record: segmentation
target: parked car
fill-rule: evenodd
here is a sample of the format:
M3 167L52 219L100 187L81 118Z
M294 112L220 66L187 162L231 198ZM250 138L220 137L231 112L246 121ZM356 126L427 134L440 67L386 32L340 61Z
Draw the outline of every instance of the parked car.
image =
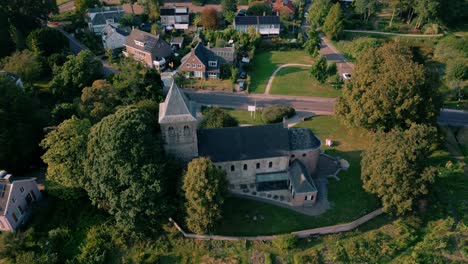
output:
M349 73L343 73L342 76L344 80L350 80L351 78L351 74Z
M247 73L245 71L241 71L239 74L239 78L241 79L245 79L247 77Z

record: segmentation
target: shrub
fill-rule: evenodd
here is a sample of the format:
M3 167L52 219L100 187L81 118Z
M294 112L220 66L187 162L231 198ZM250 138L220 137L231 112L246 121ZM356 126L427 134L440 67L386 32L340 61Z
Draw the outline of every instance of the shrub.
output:
M297 236L296 236L292 234L286 234L288 235L284 235L280 236L272 241L273 246L281 250L288 250L294 248L298 240Z
M280 122L283 120L283 116L289 118L295 115L295 109L289 106L279 105L270 105L263 110L262 114L262 118L264 122L268 124Z

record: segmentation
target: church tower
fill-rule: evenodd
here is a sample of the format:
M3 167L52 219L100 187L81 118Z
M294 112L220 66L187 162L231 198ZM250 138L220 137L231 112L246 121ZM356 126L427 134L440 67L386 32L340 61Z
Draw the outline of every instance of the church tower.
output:
M187 162L198 156L197 135L197 130L196 107L195 103L191 102L173 81L169 91L164 102L160 103L159 114L159 122L164 142L165 151L186 162Z

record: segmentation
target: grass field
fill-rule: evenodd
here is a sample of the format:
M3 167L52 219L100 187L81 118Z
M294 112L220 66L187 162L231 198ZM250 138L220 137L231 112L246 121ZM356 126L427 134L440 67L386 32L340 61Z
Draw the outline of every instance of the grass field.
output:
M333 205L332 209L322 215L313 217L300 214L288 209L240 198L229 198L225 206L224 219L216 233L235 235L261 235L282 233L343 223L351 221L378 208L379 204L376 198L368 194L363 190L360 178L360 156L369 144L369 137L368 132L358 129L348 129L344 127L334 117L316 117L311 120L298 124L299 127L308 127L323 141L327 138L331 138L335 145L331 147L323 147L328 154L341 157L349 161L351 166L349 171L339 173L340 181L330 180L328 187L328 199ZM253 216L257 216L257 221L253 221Z
M226 111L232 116L239 122L239 124L261 125L265 124L262 119L261 115L262 113L261 111L257 111L255 114L255 119L252 114L246 110L232 109L223 109Z
M341 91L334 88L329 84L321 84L314 78L309 76L309 69L304 67L288 67L280 70L277 74L273 82L270 93L272 94L285 95L309 96L322 97L337 97L341 95Z
M276 68L281 65L289 63L308 64L312 64L312 58L305 53L304 51L300 50L295 50L293 51L260 51L255 54L253 61L252 70L250 74L251 76L251 81L249 91L252 93L264 93L266 86L268 82L269 78Z

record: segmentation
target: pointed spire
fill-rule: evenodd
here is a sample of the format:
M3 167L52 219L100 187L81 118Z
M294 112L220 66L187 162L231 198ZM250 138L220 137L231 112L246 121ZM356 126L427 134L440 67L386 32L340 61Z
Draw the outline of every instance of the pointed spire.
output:
M185 122L190 121L196 121L195 115L192 110L192 105L190 101L180 89L177 85L173 79L171 86L164 102L160 104L159 119L159 123Z

